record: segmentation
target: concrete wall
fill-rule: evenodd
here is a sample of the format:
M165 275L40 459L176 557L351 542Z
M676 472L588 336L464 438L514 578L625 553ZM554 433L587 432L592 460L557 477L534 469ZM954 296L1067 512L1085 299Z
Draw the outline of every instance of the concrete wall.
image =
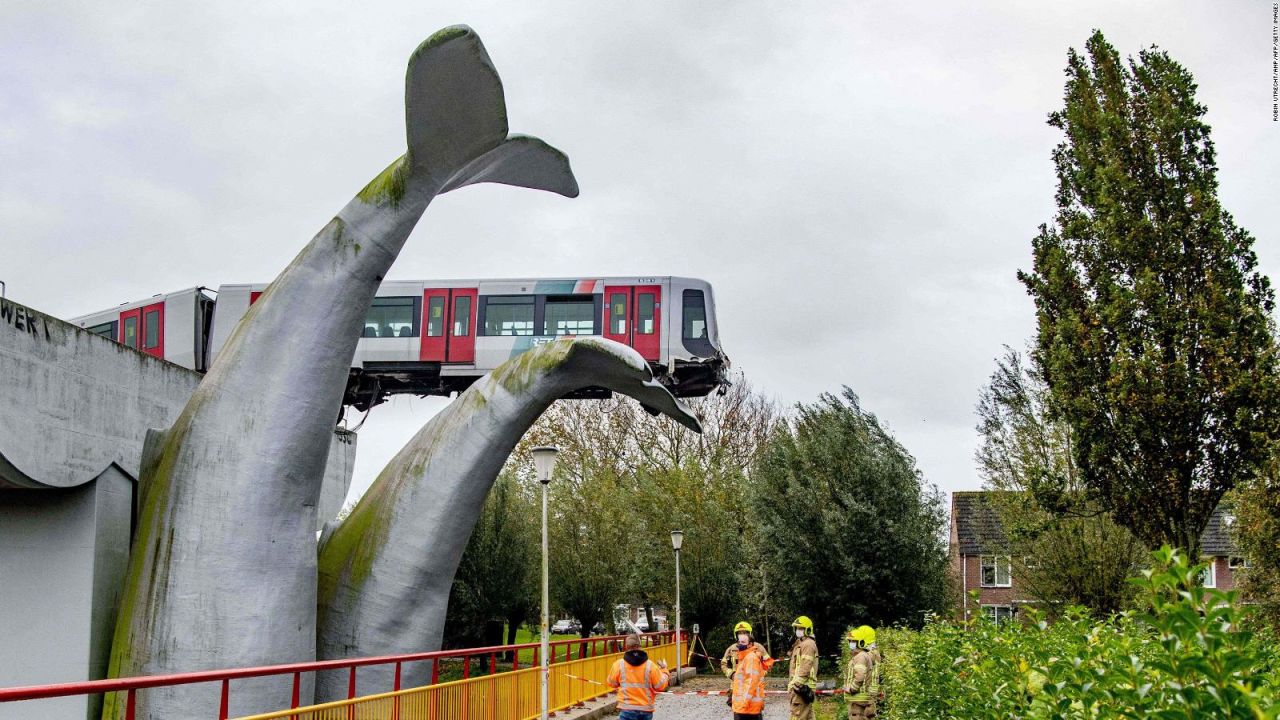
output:
M0 615L0 686L34 685L105 677L120 587L127 564L134 482L113 466L95 480L75 488L39 491L10 489L0 491ZM0 705L0 720L94 717L100 710L100 698L71 697Z
M179 414L202 376L192 371L145 354L7 300L0 300L0 426L0 486L72 488L95 479L113 462L132 478L137 476L143 441L148 428L166 429Z
M126 567L131 538L137 474L147 429L166 429L180 413L202 378L200 374L129 348L5 299L0 302L0 489L0 687L104 678L116 613L116 599ZM350 483L356 447L356 434L343 431L334 434L317 514L317 528L338 513ZM0 705L0 720L38 717L51 720L80 720L95 711L84 699L65 699Z

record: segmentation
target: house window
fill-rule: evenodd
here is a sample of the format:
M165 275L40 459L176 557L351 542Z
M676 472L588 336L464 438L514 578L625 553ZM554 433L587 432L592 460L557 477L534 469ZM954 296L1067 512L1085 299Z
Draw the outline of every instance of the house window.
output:
M1207 588L1216 588L1216 562L1214 558L1207 558L1202 561L1208 563L1201 573L1200 580L1201 586Z
M1000 625L1011 621L1014 616L1014 610L1012 606L1004 605L983 605L982 610L987 619L996 624Z
M1248 558L1240 557L1230 557L1228 563L1229 568L1234 570L1239 569L1246 569L1251 568L1251 563Z
M1011 587L1010 556L981 556L981 587Z

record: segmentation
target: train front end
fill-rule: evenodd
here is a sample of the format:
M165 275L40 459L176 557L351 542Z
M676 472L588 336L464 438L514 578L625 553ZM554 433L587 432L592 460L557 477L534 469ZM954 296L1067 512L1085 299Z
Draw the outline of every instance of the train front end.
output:
M731 364L721 345L713 292L709 283L700 279L673 277L671 281L669 326L670 330L668 361L663 380L677 397L702 397L715 390L723 393L728 384L728 374Z

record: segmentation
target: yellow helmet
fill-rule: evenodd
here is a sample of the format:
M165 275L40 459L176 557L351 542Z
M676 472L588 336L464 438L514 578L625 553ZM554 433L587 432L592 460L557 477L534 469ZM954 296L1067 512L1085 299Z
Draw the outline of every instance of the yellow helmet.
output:
M804 628L809 634L813 634L813 624L810 618L802 615L796 618L792 625L793 628Z
M856 641L864 646L868 646L875 643L876 639L875 630L868 626L864 625L857 628L850 630L848 636L850 640Z
M753 633L752 627L750 623L746 621L741 621L734 626L734 630L735 635L740 632L744 631L748 633Z

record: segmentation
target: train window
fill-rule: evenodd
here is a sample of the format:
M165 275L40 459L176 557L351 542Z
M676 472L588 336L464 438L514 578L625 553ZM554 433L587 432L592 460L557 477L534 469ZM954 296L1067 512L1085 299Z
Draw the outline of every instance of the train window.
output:
M707 337L707 328L705 304L702 290L684 290L683 295L683 339L703 339Z
M640 293L637 297L637 315L636 332L639 334L654 334L655 330L655 314L656 296L652 293Z
M461 295L454 298L453 327L453 335L456 337L464 337L470 335L470 329L471 299L469 296Z
M132 347L137 347L137 325L138 318L134 315L123 319L124 324L123 331L123 344Z
M365 319L366 330L371 327L376 331L376 336L384 338L417 336L415 317L416 297L374 297Z
M427 330L426 335L429 337L438 337L443 335L444 331L444 316L445 298L441 296L435 296L428 299L428 307Z
M109 322L84 328L90 332L113 340L116 338L117 330L117 322Z
M612 293L610 297L610 334L617 335L621 335L627 332L627 293Z
M548 297L545 302L543 335L589 335L595 333L595 302L590 296L569 296L565 297Z
M144 324L144 341L143 348L152 349L159 347L160 313L157 309L145 313Z
M529 295L523 296L490 296L486 299L484 333L488 336L530 336L534 334L534 297Z

